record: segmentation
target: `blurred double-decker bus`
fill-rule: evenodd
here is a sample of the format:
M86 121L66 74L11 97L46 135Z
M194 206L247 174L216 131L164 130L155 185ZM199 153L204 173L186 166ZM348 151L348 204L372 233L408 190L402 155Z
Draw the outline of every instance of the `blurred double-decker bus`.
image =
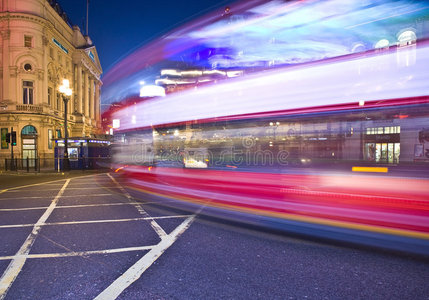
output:
M159 201L225 218L278 228L290 232L428 255L429 249L429 79L428 5L417 1L351 1L346 3L333 1L255 1L251 4L241 3L201 19L172 33L171 37L156 41L133 54L133 59L140 57L145 61L144 68L131 67L125 58L108 78L107 92L120 100L123 106L110 112L110 119L115 134L114 165L128 180L129 187ZM132 90L145 90L152 77L158 94L152 99L140 91L141 100L134 101ZM147 52L154 51L170 54L156 59L147 68Z

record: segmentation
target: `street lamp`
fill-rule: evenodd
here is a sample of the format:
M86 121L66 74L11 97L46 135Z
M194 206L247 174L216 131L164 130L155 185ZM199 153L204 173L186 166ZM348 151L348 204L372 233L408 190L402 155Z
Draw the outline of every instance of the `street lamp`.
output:
M59 91L62 97L64 104L64 149L63 166L63 170L66 171L70 170L70 163L68 155L68 138L67 123L68 105L68 101L70 97L72 94L72 89L70 88L70 84L68 79L63 79L62 85L59 87Z
M269 123L270 127L274 128L273 129L274 135L274 140L276 140L276 130L277 128L280 124L280 122L271 122Z

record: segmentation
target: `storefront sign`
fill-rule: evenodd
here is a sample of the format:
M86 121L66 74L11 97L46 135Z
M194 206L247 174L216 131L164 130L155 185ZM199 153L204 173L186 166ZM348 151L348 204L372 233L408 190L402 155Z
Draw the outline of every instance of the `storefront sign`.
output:
M95 62L95 57L93 53L92 54L92 50L91 52L90 50L88 54L92 61Z
M58 41L54 38L52 38L52 40L54 43L55 44L62 50L67 54L69 53L67 52L69 52L67 48L66 48Z

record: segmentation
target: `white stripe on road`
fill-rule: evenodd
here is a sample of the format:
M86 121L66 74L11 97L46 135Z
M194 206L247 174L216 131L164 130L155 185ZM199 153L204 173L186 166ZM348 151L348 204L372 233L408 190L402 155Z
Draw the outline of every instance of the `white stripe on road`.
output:
M118 278L108 287L93 300L108 300L115 299L127 288L134 282L141 277L142 274L165 252L179 237L182 234L188 229L195 217L195 215L193 215L188 218L171 233L161 240L161 242L155 246L144 256L139 260L130 268Z
M156 221L152 219L150 223L151 226L161 239L162 239L168 235L166 233L162 228ZM133 198L118 182L117 182L115 178L114 178L109 174L107 174L120 190L131 202ZM144 210L140 204L136 204L135 207L141 215L142 215L147 218L150 218L150 215Z
M6 189L1 190L0 193L1 194L5 192L22 188L30 187L35 186L46 184L52 183L60 181L64 181L66 179L59 179L57 180L51 181L40 183L33 184L21 186L8 188Z
M46 200L49 200L50 196L31 196L27 197L23 197L11 198L6 198L0 199L0 201L14 200L18 200L37 199L41 199L46 198ZM82 197L89 197L87 196L96 197L107 196L111 196L114 194L110 194L104 193L106 194L100 194L82 195L63 195L62 198Z
M121 202L117 203L105 203L97 204L77 205L62 205L64 206L59 205L56 207L57 209L64 208L77 208L94 207L111 206L130 205L139 204L136 202L132 203L128 203ZM0 211L17 211L36 210L40 210L48 208L48 207L44 206L46 207L33 207L23 208L7 209L9 208L0 209Z
M66 225L84 224L105 223L125 222L140 221L144 221L142 220L149 221L147 220L152 221L158 219L186 218L190 216L188 215L177 215L173 216L148 217L136 218L123 219L97 220L77 221L61 222L57 222L40 224L40 226ZM35 225L36 224L15 224L13 225L0 225L0 229L13 228L31 227Z
M1 194L8 191L24 188L29 187L43 185L57 183L61 181L68 180L64 178L63 179L59 179L50 181L32 184L21 186L13 187L0 190L0 194ZM94 174L79 176L74 177L69 179L76 179L76 182L80 182L78 180L86 177L93 176L100 176L105 174L107 173L102 173L98 174Z
M34 226L32 231L16 254L19 257L12 260L0 279L0 299L4 299L9 289L20 272L26 261L25 255L28 255L35 240L42 226L51 214L60 198L70 181L70 179L67 179L60 191L58 193L56 197L52 200L51 204L45 212L40 218Z
M105 189L119 189L118 187L100 186L96 187L86 187L88 188L82 187L68 187L67 190L86 190ZM54 188L53 190L52 188L50 189L36 190L32 189L29 191L14 190L8 191L8 193L12 193L27 192L39 192L54 191L58 191L58 188Z
M138 251L150 250L155 246L141 246L139 247L132 247L112 249L101 250L87 251L83 251L75 252L75 251L63 253L58 253L36 254L30 254L24 256L28 259L41 258L51 258L72 257L77 256L86 257L90 255L106 254L119 253L125 252ZM19 258L21 257L16 256L6 256L0 257L0 261L3 260L9 260Z

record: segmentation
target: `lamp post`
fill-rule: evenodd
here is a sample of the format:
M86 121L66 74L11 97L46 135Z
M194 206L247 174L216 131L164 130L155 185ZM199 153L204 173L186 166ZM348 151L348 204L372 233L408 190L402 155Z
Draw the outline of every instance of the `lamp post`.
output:
M63 79L62 85L59 87L59 91L62 97L64 104L64 148L63 167L63 171L69 171L70 169L70 163L68 155L68 138L67 121L68 107L68 103L69 99L72 94L72 89L70 88L70 84L68 79Z
M274 128L273 129L274 137L274 140L276 140L276 130L280 124L280 122L271 122L269 123L270 127Z

